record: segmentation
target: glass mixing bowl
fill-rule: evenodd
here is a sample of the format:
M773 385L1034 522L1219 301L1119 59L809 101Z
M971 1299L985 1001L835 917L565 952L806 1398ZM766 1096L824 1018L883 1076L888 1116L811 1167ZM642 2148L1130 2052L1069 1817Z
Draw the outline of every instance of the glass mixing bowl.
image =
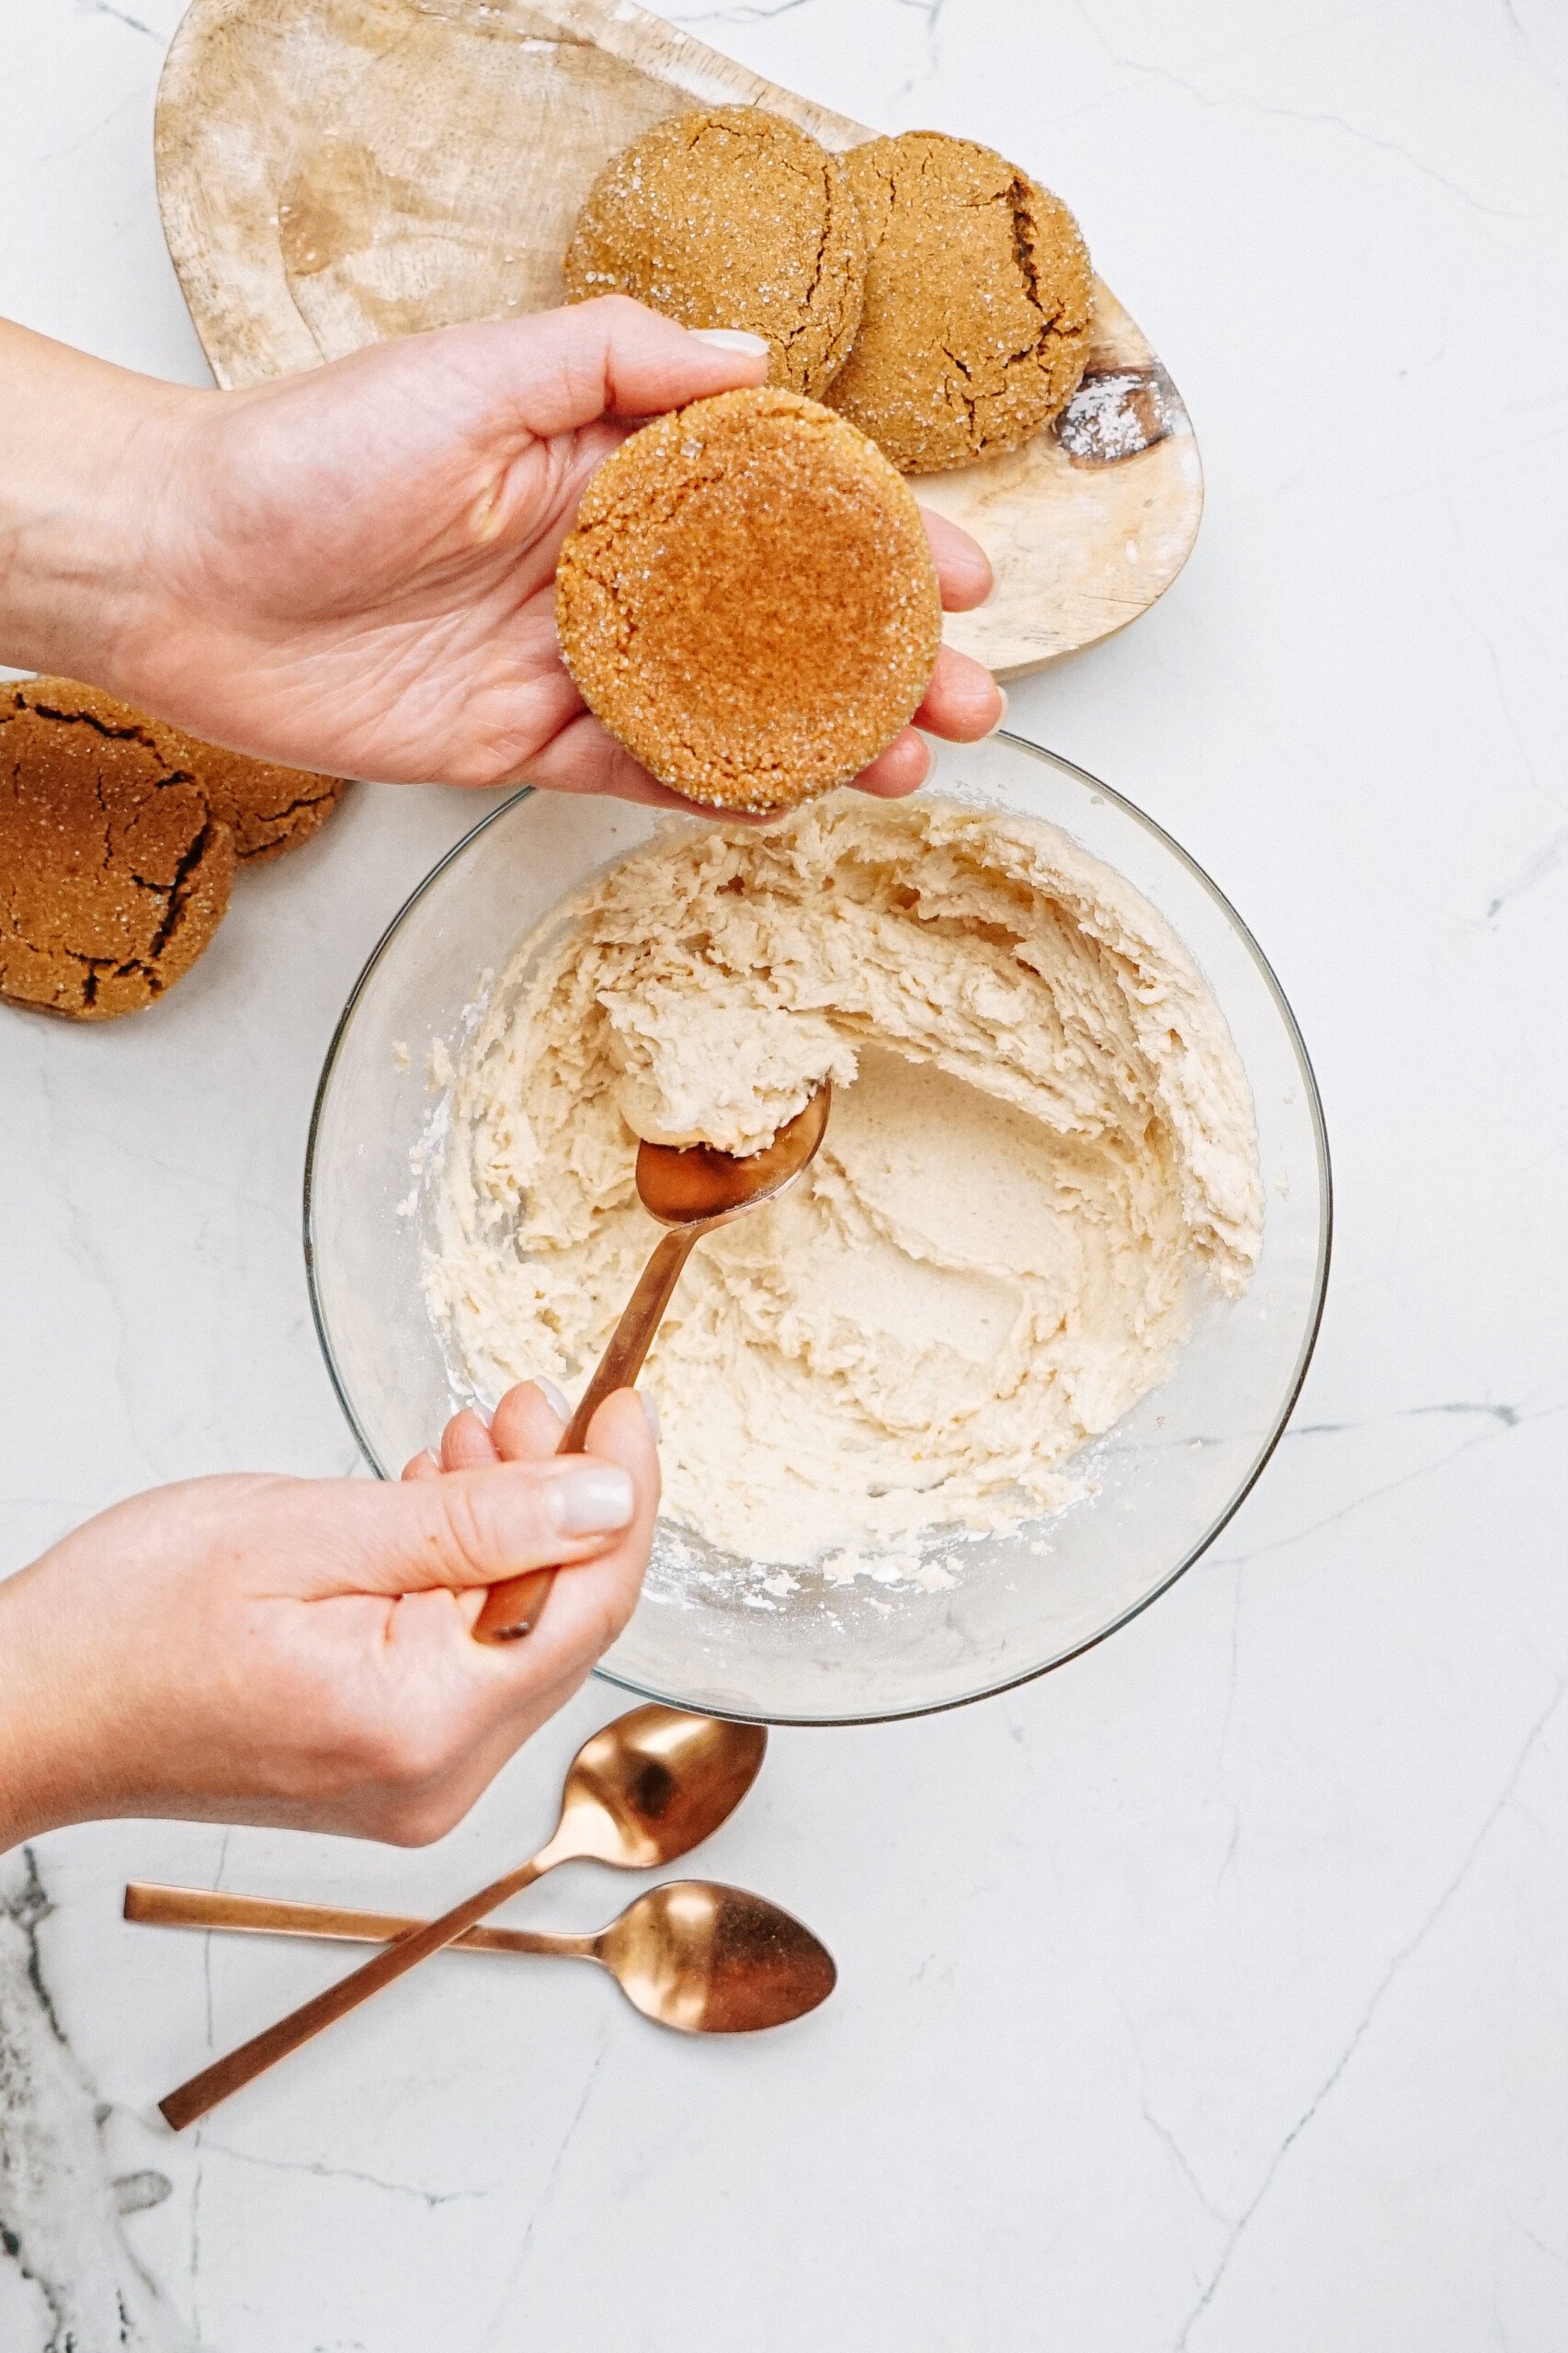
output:
M1262 952L1230 904L1173 839L1120 796L1063 759L1004 735L974 748L943 748L932 790L1048 819L1133 883L1165 915L1203 972L1229 1024L1253 1093L1266 1205L1262 1260L1244 1299L1209 1299L1165 1381L1073 1462L1095 1492L1018 1533L965 1544L960 1582L941 1593L803 1576L797 1593L770 1597L755 1575L675 1529L661 1529L640 1608L600 1671L637 1693L708 1712L799 1723L883 1720L974 1700L1042 1673L1112 1632L1169 1586L1221 1530L1266 1464L1297 1397L1318 1329L1330 1253L1330 1174L1320 1098L1296 1022ZM313 1312L334 1383L360 1445L377 1473L392 1478L471 1395L427 1309L421 1279L429 1183L438 1161L444 1100L430 1084L432 1041L457 1056L517 943L571 891L652 833L653 814L616 802L524 790L478 824L416 889L379 944L350 997L328 1051L312 1118L306 1170L305 1239Z

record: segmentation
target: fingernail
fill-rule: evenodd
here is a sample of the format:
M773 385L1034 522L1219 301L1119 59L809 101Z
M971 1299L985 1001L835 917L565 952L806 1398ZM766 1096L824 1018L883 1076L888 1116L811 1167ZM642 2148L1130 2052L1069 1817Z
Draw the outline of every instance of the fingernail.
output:
M571 1411L570 1404L563 1391L552 1381L546 1376L535 1375L532 1379L534 1386L540 1390L562 1421L569 1419Z
M465 1410L472 1414L487 1431L490 1427L492 1416L482 1403L476 1400L471 1400Z
M1000 595L1001 584L999 576L993 571L991 584L987 593L978 608L983 610L994 605Z
M419 1459L428 1462L438 1471L442 1468L439 1455L436 1449L430 1447L426 1447L422 1451Z
M626 1470L611 1464L586 1463L560 1472L546 1491L557 1530L566 1537L612 1533L627 1527L634 1517L636 1498L632 1480Z
M641 1389L638 1393L655 1442L659 1441L662 1436L662 1423L657 1401L651 1392Z
M1010 709L1010 699L1005 688L997 687L1001 708L997 717L987 733L987 736L994 736L1005 727Z
M770 347L766 338L747 331L717 328L710 330L692 330L695 337L712 347L758 358L770 357Z

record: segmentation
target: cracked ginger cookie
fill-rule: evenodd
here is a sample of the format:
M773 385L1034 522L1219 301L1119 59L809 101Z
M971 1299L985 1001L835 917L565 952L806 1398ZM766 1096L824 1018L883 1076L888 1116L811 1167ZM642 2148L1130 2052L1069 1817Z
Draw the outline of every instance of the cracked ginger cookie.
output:
M261 864L302 843L320 828L345 789L342 780L255 760L208 745L78 681L36 676L0 687L0 996L81 1018L108 1018L147 1006L185 972L207 946L227 905L234 865Z
M922 517L907 485L867 438L823 406L787 391L760 389L700 400L639 430L592 475L557 570L557 619L565 663L585 700L613 735L663 783L699 803L761 813L786 809L852 779L893 741L921 703L941 644L940 593Z
M744 328L766 337L772 351L769 382L812 396L821 396L849 353L861 313L866 244L843 162L800 127L756 108L732 107L668 117L610 159L589 193L567 251L562 269L569 297L576 301L614 291L631 296L689 328Z
M143 1008L182 976L207 948L227 907L236 861L233 832L215 817L200 787L188 777L171 777L165 758L142 734L113 731L80 705L92 699L73 687L65 711L36 707L32 682L0 691L0 998L80 1019L105 1019Z
M845 158L869 246L863 318L853 350L827 394L830 404L874 439L902 472L919 474L948 470L1021 445L1064 407L1077 388L1086 362L1093 324L1093 276L1086 248L1074 217L1062 202L984 146L934 131L917 131L868 142Z

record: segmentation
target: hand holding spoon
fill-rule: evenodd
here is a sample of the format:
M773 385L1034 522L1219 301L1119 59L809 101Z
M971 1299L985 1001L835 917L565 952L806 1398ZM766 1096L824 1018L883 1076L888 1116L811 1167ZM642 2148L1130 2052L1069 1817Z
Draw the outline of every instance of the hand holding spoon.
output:
M802 1174L821 1145L831 1105L831 1082L824 1079L800 1112L761 1151L743 1158L703 1145L679 1148L640 1142L634 1167L639 1198L653 1217L669 1229L653 1252L557 1449L561 1454L584 1451L589 1425L601 1402L617 1390L634 1385L690 1252L701 1237L781 1194ZM544 1568L491 1587L473 1630L476 1639L495 1643L517 1639L533 1630L557 1572Z
M159 2105L176 2131L190 2124L260 2074L458 1937L551 1869L567 1860L588 1859L640 1870L674 1861L710 1835L733 1812L760 1770L767 1736L763 1727L717 1721L651 1704L632 1711L602 1729L582 1747L568 1773L557 1830L538 1855L429 1924L415 1925L362 1967L179 2086Z
M812 1933L782 1909L746 1891L703 1881L671 1881L643 1893L597 1936L566 1936L511 1928L472 1927L454 1941L456 1949L585 1958L608 1970L635 2007L656 2023L687 2032L729 2033L764 2029L804 2015L826 1998L837 1980L834 1960ZM139 1922L354 1941L388 1942L421 1925L407 1918L211 1892L132 1883L126 1891L125 1917Z

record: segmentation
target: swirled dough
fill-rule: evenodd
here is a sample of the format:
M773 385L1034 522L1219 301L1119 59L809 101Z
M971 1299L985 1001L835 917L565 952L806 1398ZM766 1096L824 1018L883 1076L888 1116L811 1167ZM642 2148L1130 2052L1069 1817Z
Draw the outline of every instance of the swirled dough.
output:
M432 1302L482 1392L538 1372L580 1387L626 1301L657 1233L633 1193L636 1136L756 1149L829 1073L835 1097L822 1154L792 1193L703 1241L693 1255L649 1365L663 1419L666 1512L732 1553L800 1566L846 1548L907 1545L928 1530L1005 1529L1080 1491L1063 1464L1162 1378L1207 1286L1239 1295L1259 1252L1262 1211L1253 1112L1235 1050L1210 993L1170 927L1126 881L1041 821L929 799L894 805L841 793L763 831L678 825L595 881L518 949L459 1067L428 1278Z

